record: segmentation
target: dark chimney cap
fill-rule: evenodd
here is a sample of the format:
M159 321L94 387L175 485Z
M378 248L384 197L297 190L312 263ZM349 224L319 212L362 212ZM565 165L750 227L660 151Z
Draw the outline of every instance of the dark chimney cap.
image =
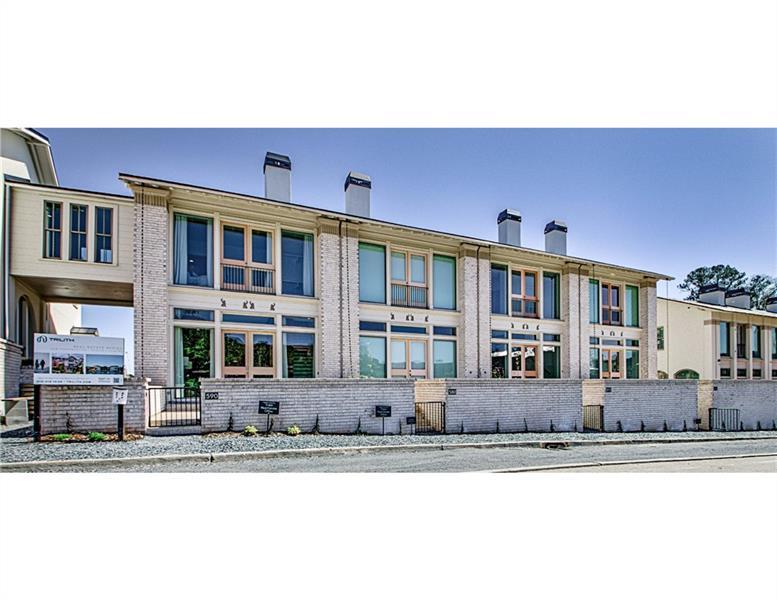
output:
M497 220L497 224L498 224L506 220L511 220L521 222L522 218L520 212L516 210L509 209L505 209L498 215Z
M700 287L699 292L701 294L713 292L718 291L725 291L719 284L713 283L715 284L711 284L705 285Z
M350 172L346 178L344 186L344 190L347 191L349 185L355 185L371 189L371 178L367 175L355 172Z
M271 152L267 152L264 161L263 172L266 172L266 168L268 165L289 170L291 170L291 161L288 156L275 153Z
M777 304L777 296L773 296L768 298L765 300L765 305L776 304Z
M549 233L556 230L564 233L568 233L568 228L566 224L561 221L555 220L546 224L544 231L545 235Z
M738 289L733 289L726 291L725 296L727 298L741 296L745 295L749 296L749 292L743 288L736 288Z

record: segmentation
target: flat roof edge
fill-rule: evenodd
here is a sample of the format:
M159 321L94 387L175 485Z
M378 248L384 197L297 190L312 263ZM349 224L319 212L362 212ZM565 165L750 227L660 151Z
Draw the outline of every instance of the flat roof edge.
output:
M116 198L119 198L127 200L133 200L133 196L106 192L102 192L91 190L50 185L30 182L12 181L6 181L6 184L15 187L26 187L46 189L56 192L68 192Z

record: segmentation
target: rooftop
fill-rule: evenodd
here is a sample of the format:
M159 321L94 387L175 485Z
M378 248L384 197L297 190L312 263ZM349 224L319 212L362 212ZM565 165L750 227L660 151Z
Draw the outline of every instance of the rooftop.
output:
M736 313L753 316L757 316L775 319L777 322L777 313L774 313L763 310L755 309L746 309L729 306L725 306L689 300L681 300L669 298L658 297L658 301L668 301L695 306L709 310Z

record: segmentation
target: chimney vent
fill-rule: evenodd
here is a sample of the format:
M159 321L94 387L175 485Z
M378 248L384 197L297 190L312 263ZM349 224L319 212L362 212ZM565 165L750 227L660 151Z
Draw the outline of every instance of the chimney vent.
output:
M345 212L352 215L361 217L370 218L371 178L367 175L351 171L346 178L344 186L345 196Z
M721 306L725 306L725 297L726 293L724 289L717 284L709 284L701 287L699 291L699 302L709 304Z
M728 306L735 307L747 310L751 309L751 298L749 292L741 287L737 289L730 290L725 293L725 304Z
M291 162L289 157L271 152L267 152L265 157L263 169L265 181L265 198L284 202L291 203Z
M522 218L520 212L512 209L505 209L499 214L497 219L498 231L498 237L499 243L521 247L521 222Z
M766 311L773 313L777 313L777 296L774 296L766 299L765 304Z
M554 220L546 224L544 231L545 237L545 252L561 255L567 255L567 233L568 229L565 222Z

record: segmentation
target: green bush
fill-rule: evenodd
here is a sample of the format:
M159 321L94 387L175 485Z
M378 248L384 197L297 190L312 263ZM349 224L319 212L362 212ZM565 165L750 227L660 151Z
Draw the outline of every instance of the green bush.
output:
M105 441L107 438L106 434L105 434L101 432L95 432L93 431L88 433L88 437L89 441L98 442Z
M243 435L248 436L253 436L257 435L258 431L256 427L252 425L248 425L244 428L243 433Z
M52 436L55 442L56 441L61 442L66 441L72 438L72 435L68 433L60 433Z
M299 426L295 425L292 425L287 428L287 435L291 436L295 436L301 434L301 430Z

